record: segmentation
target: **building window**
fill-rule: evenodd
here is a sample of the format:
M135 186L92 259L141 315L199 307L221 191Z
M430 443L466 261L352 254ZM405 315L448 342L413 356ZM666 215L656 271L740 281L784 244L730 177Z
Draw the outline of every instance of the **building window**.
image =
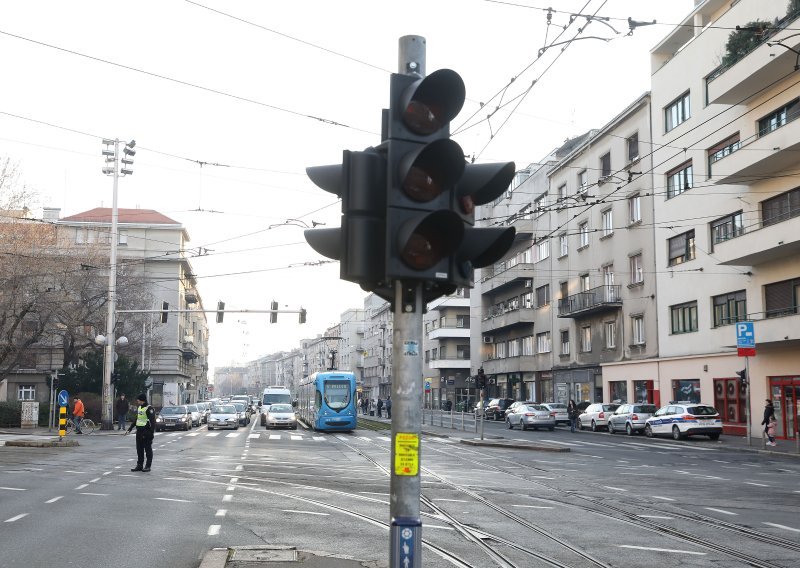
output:
M673 401L684 401L692 403L701 403L701 389L699 379L690 379L686 380L672 380Z
M534 347L533 336L527 336L522 338L522 356L531 356L535 354Z
M589 274L583 274L579 276L580 292L587 292L590 288L590 281Z
M722 416L725 423L733 423L746 424L747 420L745 411L747 395L745 389L740 389L739 378L714 379L714 406Z
M560 252L559 257L563 257L568 255L568 239L566 233L559 234L559 244Z
M35 385L22 385L22 384L18 386L17 400L22 401L32 401L36 399L36 389Z
M694 332L698 331L697 302L692 302L670 307L671 317L671 333L676 334Z
M800 99L796 99L786 105L763 118L758 121L758 135L763 136L785 125L800 116Z
M613 209L607 209L601 213L602 227L602 233L604 237L609 236L613 234Z
M456 318L456 327L459 328L468 328L470 327L470 323L469 316L467 315L457 315Z
M581 328L581 352L591 352L592 348L591 343L591 326L586 326Z
M677 196L693 187L693 169L690 161L667 173L667 200Z
M118 232L118 245L127 245L128 243L128 231L124 230L122 230Z
M589 235L588 222L583 222L578 225L579 233L579 247L581 248L589 246Z
M550 304L550 295L549 284L546 285L536 288L536 295L537 307L541 307Z
M800 303L800 277L788 280L764 285L766 316L767 318L778 317L797 314Z
M641 284L644 280L643 276L642 255L638 254L630 257L630 280L631 284Z
M578 173L578 193L585 193L588 189L588 174L587 170L583 170Z
M606 177L611 175L611 158L610 151L600 157L600 165L601 177Z
M536 243L535 247L536 253L536 262L549 258L550 254L550 242L549 238L545 238Z
M605 343L607 349L614 349L616 346L616 322L606 322L604 327L605 329Z
M546 212L547 202L547 193L543 193L542 195L535 199L533 203L534 207L534 215L538 218Z
M746 300L746 292L743 290L716 296L712 297L714 316L714 327L718 327L732 324L739 321L744 321L747 319Z
M642 220L641 213L641 197L638 193L628 198L628 202L629 222L631 224L639 222Z
M691 116L690 101L690 93L687 91L665 108L665 132L668 132L687 120Z
M744 234L744 229L742 212L740 211L716 220L710 223L712 247L716 244L729 240Z
M669 259L668 266L674 266L695 259L695 238L694 229L675 237L668 239L668 245Z
M626 403L628 399L627 394L627 381L623 380L623 381L609 381L610 396L612 403Z
M644 317L641 315L631 316L632 333L633 343L635 345L641 345L645 344L645 340Z
M506 358L506 343L502 342L495 344L495 356L499 359Z
M532 302L532 293L530 292L526 292L528 293L525 293L520 296L521 302L521 307L524 308L531 308L533 307Z
M564 281L559 284L560 288L560 297L562 300L567 298L568 296L568 282Z
M767 226L781 222L800 215L800 188L796 188L777 196L769 199L762 202L762 225Z
M457 355L456 358L462 360L466 360L470 359L470 345L457 345L456 348Z
M569 332L568 330L562 330L560 333L560 342L561 346L560 351L561 355L569 355L570 351Z
M559 203L563 203L567 197L567 184L565 183L558 187L558 199Z
M628 162L633 162L639 158L639 150L638 131L626 140L627 146L627 150Z
M735 135L730 137L709 149L708 152L708 177L712 177L712 168L713 164L725 157L735 152L741 148L740 136L738 132Z
M551 350L551 339L550 332L544 332L536 335L537 345L537 353L549 353Z

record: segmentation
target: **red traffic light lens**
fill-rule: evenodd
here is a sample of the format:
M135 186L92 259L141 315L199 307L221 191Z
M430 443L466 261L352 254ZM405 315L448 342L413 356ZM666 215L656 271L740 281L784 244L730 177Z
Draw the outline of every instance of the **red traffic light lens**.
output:
M411 100L403 113L402 119L406 126L412 131L417 134L424 135L429 135L434 133L441 129L446 123L442 118L440 109L426 104L424 102L416 100Z
M423 271L431 268L444 258L454 253L463 236L463 223L460 218L451 211L441 210L422 217L412 218L406 223L398 236L398 253L403 262L409 267L418 271Z
M415 164L410 169L403 181L403 190L408 197L418 202L427 202L432 200L442 193L443 187L439 180L441 176Z
M401 252L401 256L404 262L410 267L416 270L425 270L431 267L435 264L443 257L441 236L428 231L415 233L410 236L404 248Z
M463 151L457 143L449 139L439 139L415 151L410 152L404 156L400 168L400 184L405 195L414 201L424 203L432 201L444 192L452 189L462 175L465 165Z

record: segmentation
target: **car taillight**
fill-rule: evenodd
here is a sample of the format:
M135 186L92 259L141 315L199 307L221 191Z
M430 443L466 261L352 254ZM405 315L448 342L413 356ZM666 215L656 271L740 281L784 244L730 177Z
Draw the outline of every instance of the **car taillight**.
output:
M697 418L693 415L689 414L684 414L681 418L685 420L694 420Z
M631 417L632 420L638 420L639 418L637 414L633 414Z
M535 414L533 413L525 413L525 416L535 416Z
M603 419L604 417L604 412L600 412L598 416L599 419Z
M550 412L550 416L553 417L555 417L557 413L553 411L554 412Z

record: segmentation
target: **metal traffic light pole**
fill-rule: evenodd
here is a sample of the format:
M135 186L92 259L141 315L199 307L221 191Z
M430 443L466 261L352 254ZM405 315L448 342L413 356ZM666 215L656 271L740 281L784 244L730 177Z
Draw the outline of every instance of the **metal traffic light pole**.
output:
M422 344L423 320L422 285L404 286L400 280L394 283L394 300L392 356L392 425L390 471L390 568L417 568L422 566L421 550L422 538L422 526L420 514L420 467L423 381L420 351ZM403 74L417 74L423 78L425 73L425 38L418 36L404 36L399 39L398 73Z

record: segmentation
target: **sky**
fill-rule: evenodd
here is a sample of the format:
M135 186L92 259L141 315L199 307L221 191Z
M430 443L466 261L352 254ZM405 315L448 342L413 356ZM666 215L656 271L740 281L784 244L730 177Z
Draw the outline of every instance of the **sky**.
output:
M266 315L228 313L221 325L210 315L209 367L237 365L273 352L292 349L336 323L344 310L363 307L364 293L356 284L340 281L338 263L327 263L304 242L303 229L315 223L338 227L341 210L336 197L316 187L305 175L305 167L339 163L344 149L361 150L380 143L381 109L388 106L389 74L397 71L399 38L410 34L425 37L427 72L450 67L463 77L468 96L461 114L452 122L455 139L475 162L515 162L518 170L538 160L567 139L603 125L649 88L649 50L692 10L694 0L408 0L400 3L393 0L140 0L136 2L29 0L0 3L0 51L3 55L0 94L0 156L19 163L23 181L41 196L36 205L61 208L61 217L112 204L112 179L102 174L101 138L137 140L134 174L119 180L118 203L121 208L154 209L183 224L190 236L189 254L206 310L224 300L227 309L267 309L273 299L285 310L307 309L307 323L299 326L297 313L280 314L274 325ZM628 31L627 19L659 23ZM570 13L582 14L571 25ZM548 5L554 9L548 26Z

